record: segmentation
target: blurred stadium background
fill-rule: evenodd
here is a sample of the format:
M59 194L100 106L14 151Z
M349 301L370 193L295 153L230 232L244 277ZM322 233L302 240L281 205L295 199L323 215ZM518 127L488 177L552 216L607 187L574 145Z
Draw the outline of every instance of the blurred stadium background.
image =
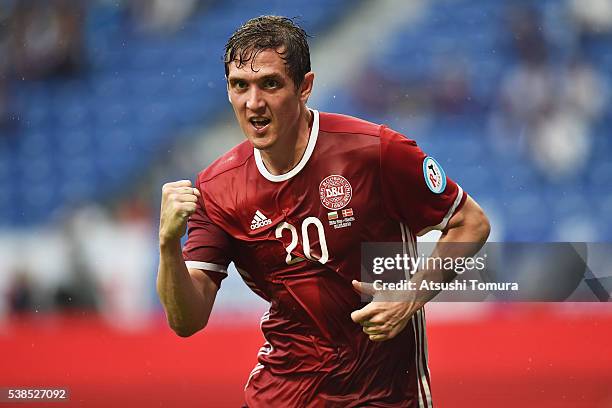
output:
M612 112L609 108L612 73L612 0L477 1L459 0L364 1L330 0L249 2L236 0L48 0L0 0L0 362L0 387L68 386L74 406L240 406L243 386L262 340L258 330L259 315L267 308L234 276L225 280L208 332L180 340L167 328L154 290L157 261L156 234L160 187L164 182L193 177L201 168L242 139L225 95L221 49L230 33L250 17L262 14L294 15L310 34L316 88L309 106L385 123L406 134L443 163L448 173L483 205L492 219L494 241L564 241L609 242L612 238ZM612 351L612 314L607 304L436 304L429 306L429 346L434 398L440 407L612 407Z

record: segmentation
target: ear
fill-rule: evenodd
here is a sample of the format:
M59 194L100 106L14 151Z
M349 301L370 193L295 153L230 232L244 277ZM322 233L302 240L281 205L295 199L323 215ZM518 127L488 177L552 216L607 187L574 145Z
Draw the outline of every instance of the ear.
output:
M299 90L300 96L300 100L301 98L302 102L306 103L308 99L312 92L315 74L311 70L310 72L306 73L303 80Z

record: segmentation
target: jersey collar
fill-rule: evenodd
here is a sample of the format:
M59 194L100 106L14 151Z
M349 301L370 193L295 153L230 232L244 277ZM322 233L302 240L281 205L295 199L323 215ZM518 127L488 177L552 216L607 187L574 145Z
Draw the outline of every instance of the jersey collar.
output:
M259 150L254 148L254 156L257 167L261 175L268 180L274 182L280 182L288 180L300 172L306 164L311 156L314 150L318 136L319 130L319 112L316 110L310 110L313 114L313 121L311 131L306 149L301 159L297 165L287 173L276 175L271 174L267 169L264 164Z

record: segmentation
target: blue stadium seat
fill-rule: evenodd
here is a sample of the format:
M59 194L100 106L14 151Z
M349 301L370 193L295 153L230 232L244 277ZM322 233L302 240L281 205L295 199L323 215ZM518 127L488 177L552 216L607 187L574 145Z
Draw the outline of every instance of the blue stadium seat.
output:
M183 28L165 38L134 32L119 7L111 2L93 2L86 26L88 71L81 79L22 82L15 89L15 103L23 118L18 139L0 146L0 220L17 224L41 222L50 217L50 211L69 202L99 196L117 189L124 181L144 170L161 149L172 143L181 129L215 118L225 97L223 70L221 63L223 45L228 35L249 17L266 12L297 16L309 31L336 22L350 4L347 0L298 0L294 2L275 0L265 4L230 0L211 4L187 22ZM593 130L596 137L591 169L581 179L555 186L535 170L525 155L497 152L487 144L487 112L476 112L468 118L432 116L430 126L415 131L410 117L398 113L378 115L356 105L346 92L339 93L320 108L385 122L417 139L424 150L440 159L448 173L478 198L493 201L503 216L509 239L551 240L551 225L575 214L590 213L602 224L601 231L612 231L612 217L606 199L612 200L612 139L608 136L612 123L612 112ZM424 82L435 74L432 70L443 55L465 63L472 84L473 98L489 103L495 96L501 79L515 60L505 44L500 44L506 3L493 1L439 0L431 3L424 18L404 28L371 57L378 70L401 83ZM602 73L612 80L612 48L608 42L595 40L589 43L588 56L601 67ZM21 195L24 182L30 184L37 196L20 210L5 206L8 199ZM560 0L546 0L535 6L543 8L558 7Z

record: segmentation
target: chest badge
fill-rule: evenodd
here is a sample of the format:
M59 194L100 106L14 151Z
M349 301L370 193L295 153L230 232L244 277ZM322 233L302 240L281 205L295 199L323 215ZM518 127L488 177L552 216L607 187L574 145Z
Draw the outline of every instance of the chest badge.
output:
M335 229L350 227L355 220L354 213L352 208L344 208L350 203L352 196L352 187L345 177L338 175L330 175L322 180L319 187L320 198L322 205L330 211L327 215L329 225Z
M326 208L333 211L340 210L348 205L352 197L352 188L349 182L343 177L339 175L329 175L321 181L319 188L320 198L322 205Z

